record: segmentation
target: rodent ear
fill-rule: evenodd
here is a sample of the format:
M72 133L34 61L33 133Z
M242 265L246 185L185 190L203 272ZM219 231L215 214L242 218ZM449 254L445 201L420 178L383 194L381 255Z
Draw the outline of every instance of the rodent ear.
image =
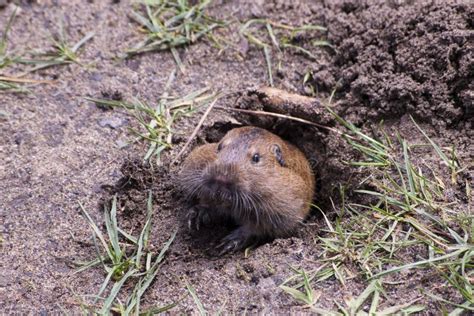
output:
M285 167L286 166L282 151L281 150L280 146L276 144L273 144L271 150L273 154L274 154L279 164L283 167Z

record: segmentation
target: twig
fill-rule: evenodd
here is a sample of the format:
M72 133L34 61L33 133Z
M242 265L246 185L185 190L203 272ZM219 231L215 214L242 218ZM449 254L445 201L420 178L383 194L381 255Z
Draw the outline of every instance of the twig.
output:
M173 158L172 164L178 160L178 158L182 155L193 139L194 139L202 125L219 98L219 96L218 95L215 99L209 106L204 113L199 122L183 147L174 159Z
M219 106L217 106L214 108L221 110L238 112L257 115L261 115L270 116L287 119L314 126L335 132L336 133L341 135L345 135L347 137L352 138L351 136L344 133L334 128L333 128L316 123L300 118L290 116L278 113L262 111L258 110L237 109L235 108L227 108Z
M11 82L26 83L45 83L49 84L54 82L55 81L47 80L39 80L22 78L10 77L4 76L0 76L0 80Z

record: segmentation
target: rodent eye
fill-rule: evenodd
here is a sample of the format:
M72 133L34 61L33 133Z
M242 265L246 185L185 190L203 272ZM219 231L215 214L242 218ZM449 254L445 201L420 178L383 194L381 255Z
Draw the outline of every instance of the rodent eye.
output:
M220 152L221 151L223 146L222 143L219 143L217 148L217 152Z
M252 158L252 162L257 163L260 161L260 155L257 153L253 155Z

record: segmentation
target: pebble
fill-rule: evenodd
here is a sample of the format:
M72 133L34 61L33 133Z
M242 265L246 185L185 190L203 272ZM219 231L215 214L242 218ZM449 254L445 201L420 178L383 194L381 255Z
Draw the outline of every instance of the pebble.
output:
M122 126L128 124L127 119L123 119L118 117L112 117L108 118L104 118L99 120L98 122L99 126L104 127L108 127L112 129L116 129Z

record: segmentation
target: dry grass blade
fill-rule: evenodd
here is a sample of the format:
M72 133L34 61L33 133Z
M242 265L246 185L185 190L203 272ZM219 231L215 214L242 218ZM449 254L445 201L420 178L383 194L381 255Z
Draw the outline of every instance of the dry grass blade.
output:
M81 203L79 203L81 209L89 224L93 230L95 234L99 239L101 242L103 247L107 250L109 257L112 257L112 255L110 251L107 243L105 240L105 238L100 230L90 216Z
M18 58L10 55L7 50L8 46L8 34L13 24L16 15L17 9L15 9L10 16L3 31L2 36L0 39L0 70L1 70L16 62ZM32 83L30 82L23 82L17 78L9 76L0 76L0 92L29 93L27 92L31 92L26 88L18 83Z
M215 108L220 110L227 111L244 113L248 114L257 115L270 116L284 119L291 120L305 124L310 125L328 130L329 130L338 134L343 135L344 135L344 133L334 128L333 128L316 123L300 118L273 112L262 111L258 110L251 110L234 108L230 108L218 106L215 106Z
M20 78L4 76L0 76L0 81L4 81L22 83L39 83L50 84L55 82L52 80L39 80L24 78Z
M207 108L194 130L193 132L186 142L182 148L173 160L172 163L176 162L186 149L195 137L207 117L216 103L218 99L218 95L215 100L211 102L211 103Z
M179 301L180 300L177 301L166 305L162 307L156 307L150 308L146 310L139 313L138 315L143 316L150 316L160 314L168 311L172 309L178 305Z
M267 45L264 45L263 48L264 53L267 66L267 68L269 79L269 85L273 87L273 79L272 68L270 51Z

